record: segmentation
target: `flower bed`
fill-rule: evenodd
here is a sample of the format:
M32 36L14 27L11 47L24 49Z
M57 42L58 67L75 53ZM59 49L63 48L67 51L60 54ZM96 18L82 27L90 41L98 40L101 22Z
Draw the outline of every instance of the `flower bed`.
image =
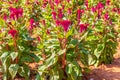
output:
M12 0L14 1L6 0L2 0L0 3L0 57L3 75L3 80L9 80L13 79L18 75L25 78L26 80L30 80L30 75L31 73L29 65L31 63L37 63L41 62L35 69L36 80L81 80L82 71L89 72L88 66L92 65L97 66L102 63L111 63L116 49L117 43L117 39L119 30L115 30L114 25L119 27L120 23L120 7L119 0L81 0Z

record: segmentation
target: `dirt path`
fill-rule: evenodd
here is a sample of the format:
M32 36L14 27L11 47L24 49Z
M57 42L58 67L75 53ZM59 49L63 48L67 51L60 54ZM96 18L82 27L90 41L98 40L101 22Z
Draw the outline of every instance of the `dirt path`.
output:
M102 65L97 68L92 68L92 72L88 75L85 76L87 77L83 80L120 80L120 48L118 48L117 52L114 56L115 58L113 62L111 63L113 64L103 65Z

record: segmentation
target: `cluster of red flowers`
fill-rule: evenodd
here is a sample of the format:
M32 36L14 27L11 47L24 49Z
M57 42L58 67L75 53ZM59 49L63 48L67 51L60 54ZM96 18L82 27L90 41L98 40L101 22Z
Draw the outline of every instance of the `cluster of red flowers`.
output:
M9 8L10 12L10 18L15 20L16 19L17 19L22 16L23 12L23 9L21 8L13 8L11 7Z
M8 34L9 34L13 37L15 37L17 34L17 30L12 29L10 30L9 30Z
M45 8L47 4L50 4L51 10L52 8L52 12L51 14L53 19L56 23L56 26L62 26L65 32L67 32L71 24L71 21L69 19L63 20L64 14L63 12L65 5L60 4L62 5L62 7L57 9L57 13L56 11L55 13L54 6L58 6L62 1L63 0L52 0L54 1L50 0L44 0L43 3L42 7ZM100 18L102 14L102 10L104 9L104 4L103 6L102 2L99 2L97 5L90 8L89 5L88 0L85 0L85 2L86 10L90 10L94 13L96 12L98 15L98 19ZM89 24L88 23L82 24L80 21L82 13L83 15L85 11L84 9L78 9L76 13L77 15L78 24L80 28L79 27L79 32L83 32L84 31L88 28ZM11 7L9 8L10 12L10 18L14 20L16 20L23 15L23 9L21 8L13 8ZM35 21L33 21L35 20L31 18L29 22L30 24L29 30L32 30L34 26ZM108 13L107 11L104 15L104 20L109 20L110 18ZM13 30L8 33L11 34L14 38L14 35L18 32ZM113 11L116 12L120 13L120 9L116 8L113 8ZM111 0L110 2L110 0L106 0L106 4L107 6L110 5ZM68 14L69 14L73 13L71 12L71 8L68 8ZM7 18L6 14L4 17L5 21ZM39 1L37 0L34 1L37 3L39 3ZM69 3L71 1L69 0L65 0ZM45 25L45 21L43 21L44 27ZM112 22L111 20L110 22Z

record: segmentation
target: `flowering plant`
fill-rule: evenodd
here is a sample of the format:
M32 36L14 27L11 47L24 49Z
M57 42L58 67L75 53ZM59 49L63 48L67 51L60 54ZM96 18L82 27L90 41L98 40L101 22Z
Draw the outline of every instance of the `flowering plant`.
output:
M117 44L116 39L117 41L117 36L118 32L114 28L114 26L119 26L120 8L119 2L116 0L79 0L12 0L14 1L6 0L7 1L2 0L0 3L0 50L0 56L2 66L3 74L3 80L14 79L17 74L23 77L27 80L29 80L31 72L28 64L37 62L38 66L35 70L36 80L80 80L82 75L82 71L88 71L88 68L91 64L96 66L102 63L111 63ZM43 62L40 65L39 62Z

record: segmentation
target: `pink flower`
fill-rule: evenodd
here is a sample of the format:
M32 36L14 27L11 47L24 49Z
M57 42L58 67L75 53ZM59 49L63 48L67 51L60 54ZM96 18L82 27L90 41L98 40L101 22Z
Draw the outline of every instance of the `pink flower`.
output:
M35 22L33 18L31 18L30 21L30 25L33 26L34 22Z
M70 1L71 0L67 0L68 4Z
M78 20L79 20L82 13L84 13L84 10L82 10L78 9L77 12L77 16Z
M88 9L88 0L86 0L85 3L86 8Z
M61 22L60 20L60 25L63 27L65 32L67 32L69 27L71 24L72 23L68 20L62 20Z
M41 39L40 35L39 37L38 35L37 40L40 41Z
M46 32L48 34L50 34L50 30L48 28Z
M71 8L68 8L68 14L71 14Z
M29 22L30 22L30 25L29 30L32 30L35 22L33 18L31 18Z
M81 32L81 33L86 30L87 30L88 24L80 24L80 27L79 32Z
M7 19L7 15L5 13L3 17L6 22Z
M94 7L91 8L92 12L96 12L97 11L96 7L92 6Z
M109 19L109 16L107 12L104 16L104 19L107 20Z
M109 5L110 4L110 0L106 0L106 4Z
M15 20L16 19L17 19L22 16L23 12L23 9L21 8L16 9L18 8L13 8L11 7L9 8L10 12L10 18Z
M99 2L96 7L97 9L101 9L104 8L104 4L103 6L102 2Z
M8 34L9 34L13 37L15 37L17 34L17 30L12 29L10 30L9 30Z
M62 9L58 9L58 17L61 19L63 16Z
M54 21L56 22L56 26L59 26L60 25L60 21L58 20Z
M47 4L47 0L44 0L42 6L44 8L45 8Z
M113 12L117 12L119 10L117 8L113 8L112 10Z
M61 2L58 0L53 1L57 4L55 5L57 5Z
M56 12L53 11L52 14L53 19L55 20L56 18Z

